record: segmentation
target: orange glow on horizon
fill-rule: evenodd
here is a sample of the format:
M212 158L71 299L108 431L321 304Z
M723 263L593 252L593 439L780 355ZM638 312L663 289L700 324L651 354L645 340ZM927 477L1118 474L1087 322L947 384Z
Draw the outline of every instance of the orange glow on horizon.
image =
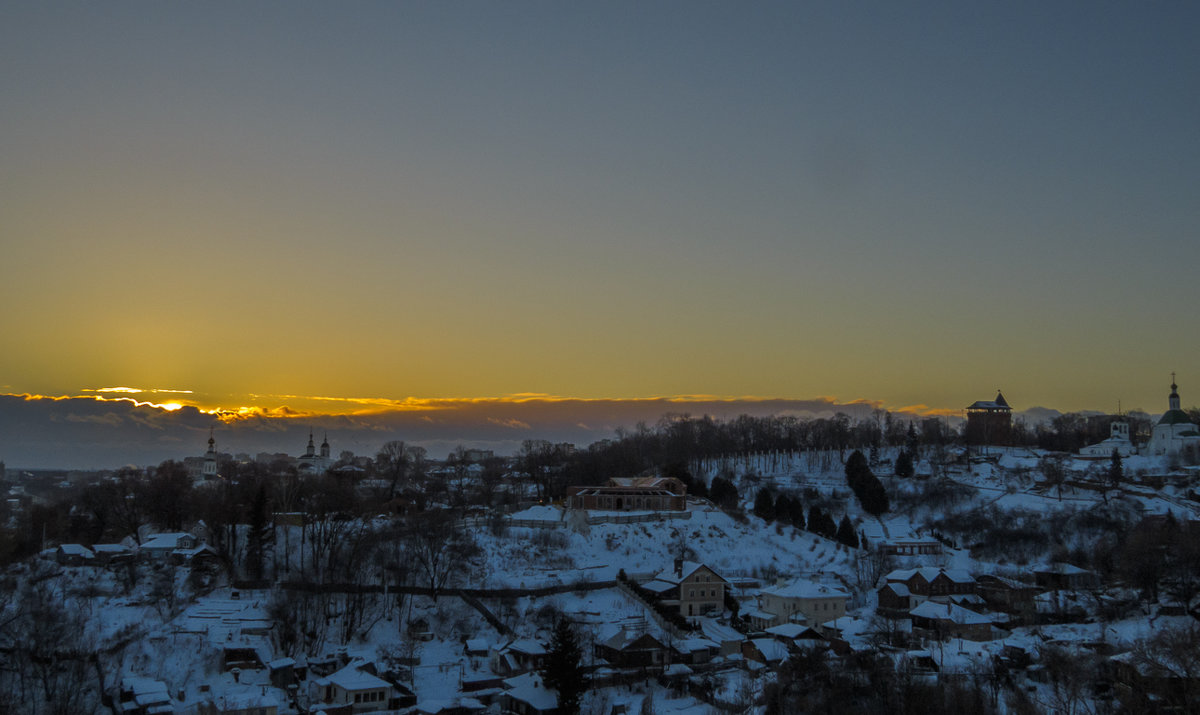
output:
M292 394L278 395L248 394L250 403L232 407L203 400L176 399L164 402L137 399L131 396L108 397L97 394L47 395L28 393L6 393L26 401L83 399L99 402L126 402L138 407L147 407L172 412L191 407L226 424L255 419L312 419L325 417L376 416L392 413L445 411L478 406L524 405L533 403L594 405L630 403L662 403L665 415L675 406L683 409L692 404L714 403L751 405L776 402L813 402L821 411L863 405L900 414L924 417L960 417L960 409L932 407L923 403L889 408L880 400L858 399L842 402L833 396L825 395L809 399L780 397L696 395L667 395L625 398L589 398L536 393L519 393L497 397L405 398L308 396ZM121 387L82 390L88 393L113 393L127 395L159 392L181 394L195 394L189 390L145 390ZM783 414L793 408L781 408ZM319 405L304 406L306 402Z

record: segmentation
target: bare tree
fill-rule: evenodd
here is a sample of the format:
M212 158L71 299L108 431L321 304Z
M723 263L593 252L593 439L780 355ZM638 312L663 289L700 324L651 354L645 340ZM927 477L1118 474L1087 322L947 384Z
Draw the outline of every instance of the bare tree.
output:
M470 534L462 526L455 515L447 511L428 511L417 515L407 530L406 541L408 554L427 584L435 601L441 591L449 582L454 574L472 557L478 552L478 548Z
M404 441L400 440L386 442L376 455L375 461L377 473L389 482L387 500L394 498L398 487L402 487L407 478L410 465L409 451Z
M1148 711L1151 704L1157 700L1162 710L1176 710L1189 713L1200 700L1200 625L1193 621L1180 627L1163 629L1152 637L1136 643L1129 661L1138 674L1133 678L1131 693L1122 704L1133 712Z

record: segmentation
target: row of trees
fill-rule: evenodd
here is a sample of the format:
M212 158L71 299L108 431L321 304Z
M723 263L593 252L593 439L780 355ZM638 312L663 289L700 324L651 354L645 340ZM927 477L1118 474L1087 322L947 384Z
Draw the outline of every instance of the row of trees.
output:
M560 497L568 486L601 483L613 474L639 474L649 470L685 472L688 465L723 456L749 453L830 451L843 460L848 450L868 450L904 446L910 454L952 441L957 436L938 418L915 419L878 409L869 417L856 420L842 413L829 418L804 419L793 416L741 416L725 421L707 417L695 417L685 414L668 414L652 426L640 423L632 430L618 430L616 439L594 444L587 449L571 452L544 441L526 441L515 460L515 471L535 481L543 497Z
M764 521L790 525L798 529L803 529L823 537L835 540L852 548L860 548L860 538L847 515L843 515L842 519L836 525L832 516L814 503L809 509L806 518L803 503L799 497L782 492L776 497L770 489L763 488L757 493L754 504L753 513Z

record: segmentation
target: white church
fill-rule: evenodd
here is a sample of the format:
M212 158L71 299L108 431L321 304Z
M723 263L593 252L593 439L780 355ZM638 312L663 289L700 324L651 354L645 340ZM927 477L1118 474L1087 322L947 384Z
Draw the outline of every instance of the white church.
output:
M331 449L326 435L320 449L319 457L316 451L311 429L305 454L297 459L297 468L301 474L322 474L332 466L334 462L331 456Z
M1143 453L1150 456L1178 456L1186 450L1200 450L1200 429L1181 408L1174 373L1172 373L1171 392L1169 396L1169 407L1154 427L1151 438Z

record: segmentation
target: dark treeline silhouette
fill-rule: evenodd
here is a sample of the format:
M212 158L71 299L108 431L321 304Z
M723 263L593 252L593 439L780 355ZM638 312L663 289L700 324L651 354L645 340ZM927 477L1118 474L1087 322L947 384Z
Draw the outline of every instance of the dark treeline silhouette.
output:
M634 475L653 470L683 478L689 465L704 459L733 455L771 452L838 451L844 460L846 451L910 445L915 448L954 440L958 436L938 418L914 418L876 409L868 418L855 420L841 412L833 417L805 419L793 416L741 416L728 420L677 414L667 414L652 427L640 422L633 430L618 430L616 439L596 443L573 454L564 454L545 471L555 476L548 495L557 497L567 486L602 483L613 475ZM689 483L690 493L697 486Z

